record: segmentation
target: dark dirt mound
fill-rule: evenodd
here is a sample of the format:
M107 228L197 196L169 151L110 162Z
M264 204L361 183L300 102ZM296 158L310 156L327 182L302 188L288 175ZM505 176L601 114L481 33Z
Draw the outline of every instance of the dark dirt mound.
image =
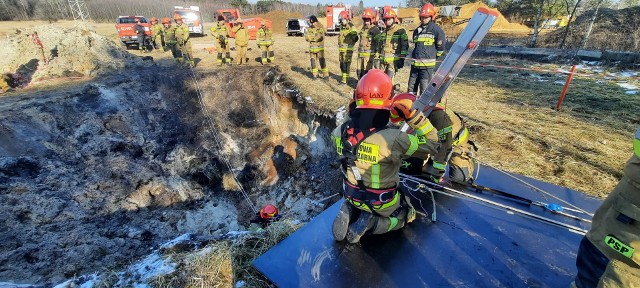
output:
M603 8L599 9L591 34L585 48L587 49L606 50L629 51L640 52L640 6L636 6L618 10ZM577 17L572 24L566 42L566 48L574 49L583 48L584 38L596 10L590 10ZM562 28L552 32L543 36L540 42L543 47L557 48L561 41L566 29Z
M213 235L244 229L253 213L243 195L226 186L227 175L236 174L255 206L275 203L286 216L305 221L325 207L316 200L338 191L336 178L326 175L328 130L325 119L306 111L297 98L288 94L291 89L277 69L264 67L214 71L200 74L200 85L203 89L204 103L215 120L222 146L213 139L208 120L203 113L189 77L178 70L167 71L157 67L143 70L133 75L114 75L93 83L65 89L0 98L0 220L0 279L19 283L54 284L69 278L128 263L168 240L185 233ZM224 162L229 159L231 170Z

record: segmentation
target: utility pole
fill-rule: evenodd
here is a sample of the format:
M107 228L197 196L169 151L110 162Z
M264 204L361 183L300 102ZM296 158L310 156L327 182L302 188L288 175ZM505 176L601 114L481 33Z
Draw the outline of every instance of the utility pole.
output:
M68 0L68 1L70 8L73 17L76 22L80 21L84 23L85 22L90 20L90 18L88 10L84 0Z

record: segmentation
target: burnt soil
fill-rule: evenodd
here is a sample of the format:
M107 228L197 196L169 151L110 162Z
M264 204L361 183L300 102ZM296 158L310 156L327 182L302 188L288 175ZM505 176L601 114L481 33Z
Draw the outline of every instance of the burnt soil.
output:
M134 73L105 76L88 83L48 91L0 96L0 247L0 280L21 283L48 285L79 275L112 269L132 262L167 241L185 233L216 235L246 228L254 213L252 206L275 203L286 217L305 221L322 211L327 204L318 200L339 191L339 183L336 169L326 169L334 161L330 152L329 131L336 125L333 120L305 108L306 102L277 68L261 67L200 71L196 79L202 92L204 111L189 70L153 67L140 68ZM239 179L251 200L250 204L232 181L232 174Z

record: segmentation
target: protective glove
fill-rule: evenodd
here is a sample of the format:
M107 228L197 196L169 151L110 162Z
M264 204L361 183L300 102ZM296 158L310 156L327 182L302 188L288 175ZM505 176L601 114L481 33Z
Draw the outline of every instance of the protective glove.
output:
M392 105L392 114L394 114L406 121L412 118L416 115L418 110L416 109L412 109L413 102L409 99L403 99L395 101Z
M433 165L429 165L426 170L427 175L431 181L435 183L439 183L443 177L445 173L445 169L441 169L433 167Z
M395 67L398 69L400 69L404 67L404 59L398 59L400 60L396 60L395 63Z
M219 35L218 39L220 43L225 43L225 37L223 35Z

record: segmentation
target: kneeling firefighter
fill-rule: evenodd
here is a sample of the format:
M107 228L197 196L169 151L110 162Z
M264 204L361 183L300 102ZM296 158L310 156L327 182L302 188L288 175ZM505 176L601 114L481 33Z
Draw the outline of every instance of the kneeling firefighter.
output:
M346 240L351 243L357 243L365 233L381 234L400 229L415 219L415 210L411 205L409 199L399 189L399 169L404 158L415 157L426 159L429 155L437 152L438 142L427 140L426 131L432 130L430 121L421 113L409 106L392 106L392 90L393 86L391 78L380 69L372 69L359 80L355 93L355 109L351 109L349 113L350 119L334 130L332 136L341 159L344 178L343 185L343 195L345 199L333 224L333 237L338 241ZM414 129L415 134L411 135L394 128L387 128L391 109Z
M437 153L431 155L425 166L422 159L413 157L404 162L401 172L413 175L420 175L425 174L432 182L439 183L444 175L446 170L447 164L449 164L449 177L452 181L464 184L473 182L473 175L476 163L474 159L476 156L477 148L473 142L469 140L469 131L460 115L455 112L441 103L438 103L432 112L427 117L437 131L437 135L440 146ZM411 108L417 97L411 93L401 93L393 97L394 106L403 105ZM390 119L392 123L400 123L403 119L392 110Z

